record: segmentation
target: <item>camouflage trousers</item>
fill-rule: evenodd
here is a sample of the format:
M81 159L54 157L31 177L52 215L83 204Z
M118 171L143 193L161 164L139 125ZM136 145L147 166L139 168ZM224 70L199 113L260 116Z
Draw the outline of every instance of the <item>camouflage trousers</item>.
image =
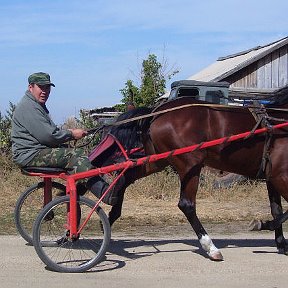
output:
M71 174L81 172L87 171L94 168L88 158L85 154L83 149L79 148L47 148L40 151L40 153L35 156L28 166L48 167L52 167L63 168L71 170L69 173Z

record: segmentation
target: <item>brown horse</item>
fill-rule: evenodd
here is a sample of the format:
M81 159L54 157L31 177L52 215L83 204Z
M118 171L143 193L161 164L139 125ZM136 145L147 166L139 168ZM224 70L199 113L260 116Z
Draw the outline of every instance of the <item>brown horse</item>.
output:
M136 179L161 170L164 166L171 165L178 172L181 183L180 196L178 206L188 220L195 232L203 248L212 260L223 260L222 255L218 248L214 245L197 216L196 209L196 197L201 169L206 166L247 176L251 178L259 178L259 172L263 170L262 178L266 180L272 215L275 221L259 222L254 228L261 230L275 230L275 239L277 247L280 252L288 253L288 245L283 235L282 223L287 217L287 212L283 214L281 203L281 196L288 202L288 156L286 152L288 145L288 129L279 129L273 133L267 153L263 156L266 134L252 136L236 142L227 143L206 149L171 157L159 163L134 168L130 170L132 182ZM161 153L183 147L248 131L252 131L256 123L255 119L249 110L244 107L222 107L204 104L190 97L184 97L165 103L152 112L164 110L167 112L158 115L148 121L142 121L141 125L136 121L128 125L137 131L135 138L141 131L142 142L147 154ZM109 215L111 225L120 214L123 196L118 206L113 207ZM280 119L288 119L288 113L281 111L267 109L269 116ZM119 135L122 126L112 129L111 133L116 135L125 146L125 138L123 133ZM125 131L129 133L128 127L122 127ZM132 134L129 134L129 140L131 145ZM270 122L274 125L275 118ZM178 110L174 107L184 107ZM125 187L129 185L128 181Z

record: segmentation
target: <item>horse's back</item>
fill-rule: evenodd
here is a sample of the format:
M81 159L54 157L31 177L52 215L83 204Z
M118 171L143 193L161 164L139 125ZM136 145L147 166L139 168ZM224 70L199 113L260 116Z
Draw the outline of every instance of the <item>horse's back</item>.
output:
M156 146L156 150L160 152L169 151L174 149L234 135L250 131L255 127L256 121L250 111L245 107L238 107L215 105L191 99L186 98L164 103L158 110L166 110L167 112L157 116L152 123L150 129L150 133L153 144ZM222 170L228 171L253 177L257 174L261 164L265 142L265 134L253 136L238 141L215 146L199 151L194 152L189 155L182 157L183 161L189 162L188 166L196 163L205 165ZM275 147L279 147L282 152L283 148L283 142L287 143L287 140L277 141L274 142L275 146L271 150L271 154L277 154Z

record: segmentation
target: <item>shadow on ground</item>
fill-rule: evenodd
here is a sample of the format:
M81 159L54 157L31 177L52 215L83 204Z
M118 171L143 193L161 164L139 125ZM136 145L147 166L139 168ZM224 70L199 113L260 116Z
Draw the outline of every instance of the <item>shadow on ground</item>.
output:
M129 259L136 259L148 256L159 253L166 253L186 251L190 251L201 255L207 258L207 256L200 247L199 241L195 239L195 240L188 239L174 240L161 239L153 240L140 240L122 239L120 240L111 240L110 246L107 252ZM242 247L254 247L256 251L252 251L255 253L272 253L264 250L267 247L275 247L275 253L277 253L274 240L272 239L213 239L214 244L220 249L225 248L232 249L236 249ZM172 244L175 249L171 250L171 249L166 250L165 247Z

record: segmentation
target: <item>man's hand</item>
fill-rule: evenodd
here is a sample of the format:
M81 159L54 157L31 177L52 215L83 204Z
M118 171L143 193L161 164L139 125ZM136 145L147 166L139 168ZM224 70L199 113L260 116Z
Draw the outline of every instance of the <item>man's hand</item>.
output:
M81 139L82 138L88 134L88 132L86 130L82 129L69 129L72 133L74 139L77 140Z

